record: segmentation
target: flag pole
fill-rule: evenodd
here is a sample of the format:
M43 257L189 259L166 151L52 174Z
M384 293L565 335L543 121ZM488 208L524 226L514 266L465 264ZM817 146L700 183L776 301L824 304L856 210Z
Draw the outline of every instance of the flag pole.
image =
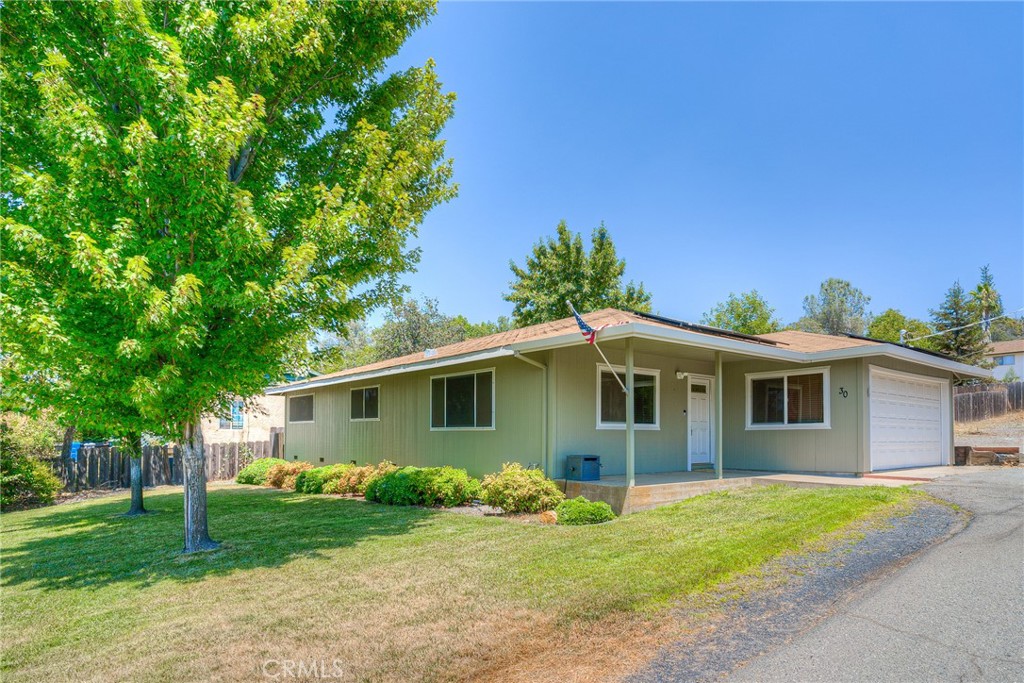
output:
M596 329L594 332L594 340L591 344L598 352L601 357L622 389L623 393L627 394L629 393L622 381L619 377L617 373L611 365L604 353L596 343ZM582 319L579 315L571 302L565 301L572 311L575 317Z

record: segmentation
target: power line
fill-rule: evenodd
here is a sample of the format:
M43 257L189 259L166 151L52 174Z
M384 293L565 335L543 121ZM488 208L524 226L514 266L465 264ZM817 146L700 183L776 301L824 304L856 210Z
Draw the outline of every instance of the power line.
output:
M941 335L966 329L973 326L985 324L990 324L992 321L1011 316L1018 313L1024 312L1024 307L1014 311L990 318L975 322L970 323L959 327L947 329L942 331L927 335L910 339L905 339L907 332L905 329L900 331L900 344L910 344L910 343Z

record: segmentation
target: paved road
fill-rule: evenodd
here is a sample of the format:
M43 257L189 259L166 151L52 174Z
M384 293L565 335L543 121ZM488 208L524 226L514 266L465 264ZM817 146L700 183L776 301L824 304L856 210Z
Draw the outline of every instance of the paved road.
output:
M908 683L918 681L1024 681L1024 468L994 469L945 477L923 487L926 491L970 509L975 515L967 528L944 543L936 545L893 574L873 579L831 616L779 648L753 660L732 673L726 681L838 682L857 681Z

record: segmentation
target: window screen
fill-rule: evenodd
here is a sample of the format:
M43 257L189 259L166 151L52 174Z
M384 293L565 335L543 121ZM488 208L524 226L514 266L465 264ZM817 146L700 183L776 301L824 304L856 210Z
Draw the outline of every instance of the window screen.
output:
M602 370L599 390L600 394L600 423L605 424L626 424L626 396L619 383L610 371ZM634 371L634 424L657 425L657 379L655 375ZM616 373L621 381L625 384L625 373Z
M350 416L352 420L372 420L379 419L379 387L367 387L365 388L355 389L351 391L351 409Z
M486 428L493 427L493 371L482 372L431 379L431 428Z
M312 422L314 419L314 395L304 395L306 396L290 397L288 404L289 422Z
M752 424L784 424L784 411L785 377L774 377L773 378L755 379L751 381L752 403L752 409L751 420Z
M820 423L824 422L823 374L809 374L791 376L787 377L787 415L789 424L797 424Z

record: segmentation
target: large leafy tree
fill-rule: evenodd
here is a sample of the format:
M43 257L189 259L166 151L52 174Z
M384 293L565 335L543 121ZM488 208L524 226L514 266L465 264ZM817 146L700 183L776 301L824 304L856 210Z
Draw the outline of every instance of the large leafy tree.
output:
M646 312L651 310L651 296L644 287L631 281L623 286L622 279L627 264L618 258L613 243L604 223L592 232L590 253L585 249L581 235L571 231L564 220L557 227L555 238L545 238L534 246L523 267L510 260L510 267L515 279L510 283L511 291L503 298L513 304L513 322L517 327L546 322L566 317L570 313L565 302L570 300L581 313L608 307L622 308Z
M386 316L385 322L372 333L373 342L372 359L378 361L406 355L466 340L466 328L460 319L447 316L439 310L437 300L425 297L422 304L415 299L408 299L391 307Z
M766 334L779 331L781 327L780 321L774 316L775 311L756 290L739 294L730 293L725 301L720 303L704 314L701 320L702 324L751 335Z
M972 303L970 297L957 280L948 291L940 307L931 311L932 315L932 323L937 332L946 332L934 338L934 349L964 363L979 365L983 363L987 342L977 309Z
M873 318L868 328L867 337L900 344L901 340L901 332L905 332L902 339L905 343L909 343L918 348L929 349L932 345L932 339L914 340L931 335L933 331L926 322L906 316L896 309L891 308Z
M829 278L821 284L818 294L805 297L803 305L805 314L795 325L803 331L836 335L852 334L861 335L865 333L870 317L867 307L871 299L848 281L836 278Z
M438 134L452 113L454 96L442 91L431 64L384 76L385 63L434 10L428 1L363 2L287 1L145 3L137 0L7 3L2 15L3 163L3 330L5 387L22 382L35 402L79 396L89 377L96 393L122 392L149 430L181 442L185 473L185 551L214 547L208 534L201 415L224 413L232 399L259 394L269 379L280 377L291 349L303 347L315 329L342 332L346 323L396 295L398 274L414 266L418 254L406 244L428 210L452 196L451 167ZM32 378L51 377L44 392Z

